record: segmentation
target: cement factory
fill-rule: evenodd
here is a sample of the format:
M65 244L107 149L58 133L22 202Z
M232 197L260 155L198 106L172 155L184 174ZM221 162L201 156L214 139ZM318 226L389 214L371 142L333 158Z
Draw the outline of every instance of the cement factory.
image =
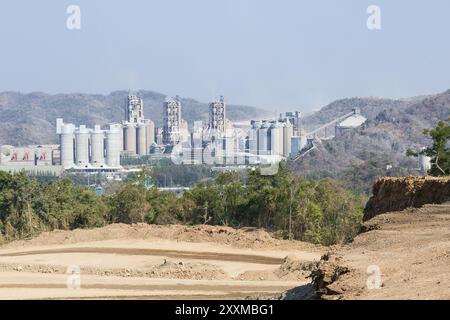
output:
M166 98L163 107L163 128L156 128L154 122L144 117L144 100L137 95L129 93L124 104L124 120L120 123L112 123L104 125L97 124L90 128L83 124L65 123L63 118L56 119L56 133L59 139L59 145L36 145L24 147L2 146L0 150L0 170L13 172L23 170L37 174L43 173L59 175L65 172L108 173L122 172L125 159L146 156L152 158L170 157L174 163L185 164L205 164L226 168L249 167L276 163L284 159L296 161L315 148L315 141L322 139L329 139L346 131L362 126L367 121L357 109L309 133L303 128L300 112L287 112L276 119L260 120L253 120L245 127L235 126L227 117L224 96L209 104L209 121L205 123L195 120L191 129L182 117L182 101L178 96Z

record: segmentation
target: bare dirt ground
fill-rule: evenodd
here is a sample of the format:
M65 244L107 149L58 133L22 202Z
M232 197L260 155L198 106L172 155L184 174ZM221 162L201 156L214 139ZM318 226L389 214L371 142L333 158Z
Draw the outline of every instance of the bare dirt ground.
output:
M309 282L308 276L313 262L319 260L324 251L321 247L295 241L284 241L273 238L266 231L250 229L235 229L224 227L198 226L190 227L174 225L170 226L156 226L144 224L130 225L117 224L92 230L56 231L42 234L34 239L17 241L0 247L0 299L199 299L242 299L247 297L272 295ZM67 280L78 276L66 271L80 269L80 289L75 285L67 285Z
M329 256L320 263L320 271L316 280L317 284L321 287L322 298L327 299L450 299L450 203L439 205L426 205L420 208L407 209L403 211L382 214L366 222L365 227L366 231L355 238L354 243L341 247L334 247ZM373 289L368 289L367 282L369 277L369 284L373 284L374 269L368 271L368 266L377 266L381 272L381 287Z

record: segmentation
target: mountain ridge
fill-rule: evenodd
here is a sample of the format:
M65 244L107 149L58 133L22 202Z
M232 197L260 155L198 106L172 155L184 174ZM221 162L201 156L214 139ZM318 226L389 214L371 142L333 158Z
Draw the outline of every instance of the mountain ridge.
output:
M361 112L368 120L362 127L345 133L329 141L323 141L317 144L317 148L295 163L290 164L298 174L309 176L333 176L341 179L350 188L367 193L371 193L371 187L376 177L382 176L417 175L417 159L406 157L406 150L410 148L416 150L431 144L431 139L423 134L424 129L434 128L440 120L444 120L450 117L450 90L441 93L408 99L397 100L393 99L354 98L337 100L326 106L314 114L304 119L307 126L314 127L321 122L325 123L349 112L355 107L360 108Z
M24 93L12 91L6 91L0 93L0 135L0 144L22 145L55 143L57 139L55 132L55 124L56 118L63 118L67 122L92 126L96 124L105 125L112 122L121 122L124 117L124 107L128 91L124 90L117 90L105 95L101 94L68 93L64 94L49 94L42 92L36 92ZM144 115L154 121L157 126L162 126L163 108L163 102L167 96L158 92L147 90L136 91L144 100ZM183 105L182 116L191 125L194 120L201 120L206 121L208 117L208 103L204 103L191 98L180 97ZM228 104L227 109L227 117L231 120L246 120L268 116L273 113L256 107Z

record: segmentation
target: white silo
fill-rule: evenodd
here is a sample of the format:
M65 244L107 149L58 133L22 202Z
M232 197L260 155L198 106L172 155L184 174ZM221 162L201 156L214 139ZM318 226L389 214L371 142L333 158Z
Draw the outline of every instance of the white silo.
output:
M224 164L230 165L235 163L235 147L236 149L235 142L235 138L232 134L228 133L223 137L223 148L224 160Z
M88 129L87 129L85 125L80 125L78 129L75 133L76 141L76 166L85 168L85 167L89 166L89 141L90 133Z
M136 155L136 126L132 123L126 123L124 127L124 150L130 155Z
M286 123L283 123L283 156L288 157L291 153L291 141L294 131L293 125L288 122L284 122Z
M120 150L123 151L125 150L125 146L124 141L125 138L124 133L125 135L124 125L120 125L120 141L119 146L120 144Z
M116 168L120 167L121 137L122 126L119 124L109 124L109 130L106 131L106 163L108 167Z
M155 141L155 126L153 121L147 119L145 120L146 128L146 149L148 153L152 145Z
M298 136L292 136L291 141L291 154L289 154L293 157L297 155L301 150L301 138Z
M273 122L270 128L270 154L273 155L283 155L283 129L278 122Z
M74 138L75 126L72 124L60 124L59 131L60 129L60 143L61 153L60 151L61 164L64 169L69 169L75 167L74 160Z
M428 171L431 170L432 165L431 162L431 157L421 153L419 153L418 157L418 161L419 169L420 173L424 175L428 175ZM423 147L421 151L426 150Z
M136 143L137 147L136 149L136 153L141 156L144 156L148 154L146 136L146 126L144 123L140 123L137 125L136 134Z
M102 131L99 125L96 125L91 133L91 162L92 166L97 167L102 167L104 164L104 131Z
M263 122L263 123L258 131L258 155L268 155L269 153L269 142L268 138L269 128L267 122Z
M260 125L261 124L255 121L252 121L252 126L250 130L249 129L248 140L248 163L250 164L254 164L257 162L258 146L258 130Z

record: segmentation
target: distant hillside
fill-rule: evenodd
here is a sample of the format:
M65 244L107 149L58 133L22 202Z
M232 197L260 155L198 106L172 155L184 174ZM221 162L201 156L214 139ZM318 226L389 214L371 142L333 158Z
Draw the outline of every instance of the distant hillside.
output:
M300 174L316 176L325 176L329 175L341 177L348 186L360 191L370 192L372 182L375 176L382 175L394 175L413 174L416 163L414 159L405 157L406 148L416 149L430 144L430 140L422 133L423 129L435 127L438 121L443 120L450 117L450 90L439 94L403 100L397 100L370 98L356 98L339 100L332 103L304 120L308 128L312 128L349 112L355 107L359 107L363 115L369 119L364 127L345 134L330 141L323 141L318 148L296 163L292 164L293 168ZM391 169L385 169L389 165L394 167Z
M6 92L0 93L0 144L21 145L39 143L52 143L57 141L55 134L55 119L62 116L66 122L71 122L75 124L85 124L91 126L98 124L104 125L110 122L117 122L123 120L124 114L124 105L128 91L117 91L107 95L79 94L60 94L52 95L41 93L22 94L17 92ZM144 108L145 116L153 120L157 126L162 126L163 105L166 95L149 91L139 91L144 100ZM182 98L183 107L182 116L192 125L193 120L208 120L208 104L199 102L192 99ZM272 113L265 110L246 106L227 105L227 117L233 121L264 117Z

